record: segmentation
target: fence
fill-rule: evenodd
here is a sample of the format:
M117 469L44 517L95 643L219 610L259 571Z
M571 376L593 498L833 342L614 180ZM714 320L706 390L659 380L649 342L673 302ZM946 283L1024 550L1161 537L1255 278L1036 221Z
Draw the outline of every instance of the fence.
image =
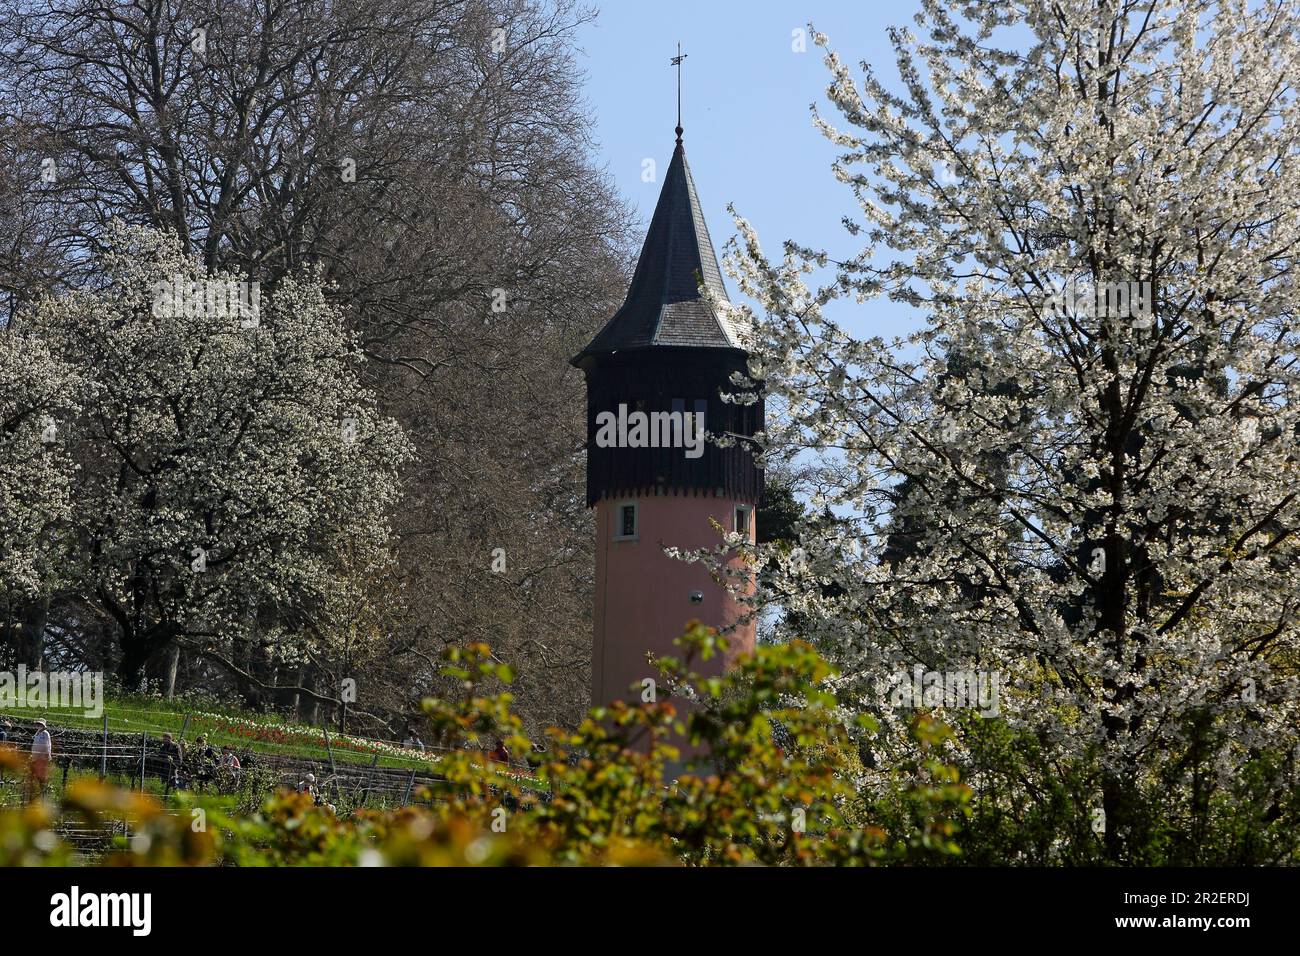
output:
M350 806L406 803L418 788L442 779L434 771L411 768L379 767L379 754L374 755L369 765L242 749L236 752L242 765L237 773L215 768L210 781L200 781L200 766L196 753L187 753L180 767L191 784L220 792L240 789L247 783L262 784L254 788L269 792L281 786L295 787L309 773L315 775L320 792ZM141 791L153 780L159 789L166 791L177 765L161 751L162 735L49 727L54 744L49 785L62 793L71 774L92 774ZM35 731L33 726L14 726L7 742L23 753L29 752Z

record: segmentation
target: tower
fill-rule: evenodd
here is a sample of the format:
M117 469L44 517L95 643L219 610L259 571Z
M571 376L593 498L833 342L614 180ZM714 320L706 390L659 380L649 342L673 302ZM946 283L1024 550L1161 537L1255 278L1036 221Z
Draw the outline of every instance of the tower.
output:
M686 447L692 436L690 416L701 416L707 433L750 436L763 427L764 405L724 403L719 393L739 391L729 381L734 372L745 372L747 355L737 333L700 292L702 285L716 301L728 299L683 147L679 120L676 144L624 304L572 363L585 373L587 388L587 503L596 513L596 584L592 668L592 700L597 706L630 696L630 688L655 675L645 655L681 655L673 642L692 618L729 632L729 660L754 646L755 622L739 623L744 611L701 563L688 563L663 554L665 545L687 550L718 547L720 539L710 520L755 539L755 508L762 493L763 476L744 442L722 448L709 441ZM719 673L726 662L715 659L697 667ZM637 435L637 421L650 423Z

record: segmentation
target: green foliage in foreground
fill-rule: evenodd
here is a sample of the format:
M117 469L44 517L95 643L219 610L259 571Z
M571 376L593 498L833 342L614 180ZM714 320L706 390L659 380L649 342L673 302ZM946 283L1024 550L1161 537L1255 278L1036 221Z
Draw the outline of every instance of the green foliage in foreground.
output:
M695 701L681 710L667 701L595 709L574 733L553 729L537 749L523 735L508 692L490 693L489 686L510 681L510 669L494 661L486 644L448 650L446 673L462 681L458 700L426 700L425 709L445 743L464 746L501 738L514 753L532 754L536 780L505 772L472 749L457 751L442 762L443 780L411 806L395 811L355 811L344 819L302 794L280 792L248 815L198 803L170 813L152 798L92 783L70 785L59 816L84 828L128 820L133 839L120 838L102 861L110 865L295 865L730 864L859 865L925 861L954 855L957 824L968 812L969 791L943 763L929 760L899 793L889 812L863 804L843 769L854 765L857 749L850 733L872 732L868 717L849 722L825 687L831 668L802 642L759 648L723 677L704 677L691 667L720 653L725 644L713 630L694 624L679 641L685 657L656 662L675 699ZM76 862L55 831L55 810L38 805L0 815L0 863L13 866ZM947 729L921 718L914 729L922 753L938 749ZM17 769L17 754L2 757Z

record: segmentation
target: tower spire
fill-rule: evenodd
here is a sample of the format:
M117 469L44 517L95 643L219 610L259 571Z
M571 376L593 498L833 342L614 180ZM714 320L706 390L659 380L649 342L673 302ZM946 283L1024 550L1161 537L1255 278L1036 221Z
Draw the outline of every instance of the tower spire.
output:
M681 45L679 41L677 45L678 54L670 59L671 64L677 67L677 124L675 129L676 137L676 143L679 147L682 143L682 137L683 129L681 119L681 72L682 62L686 59L688 55L681 52Z

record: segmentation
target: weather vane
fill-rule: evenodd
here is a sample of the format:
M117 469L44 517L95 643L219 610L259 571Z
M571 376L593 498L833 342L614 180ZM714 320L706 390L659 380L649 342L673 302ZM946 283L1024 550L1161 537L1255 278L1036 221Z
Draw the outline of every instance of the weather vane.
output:
M677 125L675 130L677 138L677 142L680 146L683 131L681 120L681 68L682 62L689 55L681 53L681 44L678 42L677 47L678 54L670 59L671 64L677 67Z

